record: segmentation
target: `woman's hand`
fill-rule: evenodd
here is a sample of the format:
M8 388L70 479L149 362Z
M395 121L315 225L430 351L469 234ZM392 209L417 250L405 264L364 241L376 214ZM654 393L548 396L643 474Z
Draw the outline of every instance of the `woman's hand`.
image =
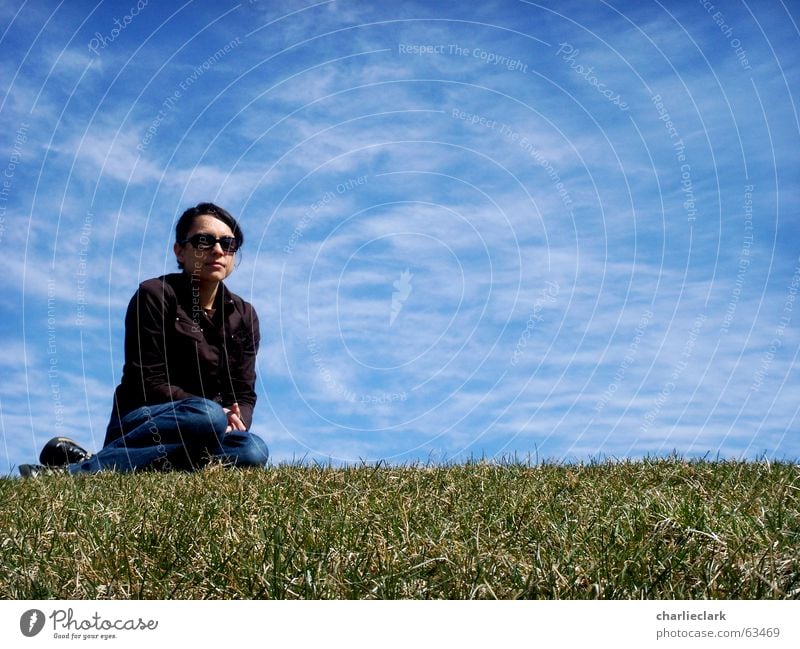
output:
M227 416L228 422L228 426L226 429L226 434L234 430L245 431L247 430L241 419L241 414L238 403L233 403L230 409L227 408L223 408Z

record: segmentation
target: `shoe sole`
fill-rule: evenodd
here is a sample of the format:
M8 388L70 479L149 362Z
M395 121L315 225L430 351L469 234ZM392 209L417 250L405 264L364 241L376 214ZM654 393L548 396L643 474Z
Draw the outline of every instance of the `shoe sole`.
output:
M38 471L31 465L27 464L22 464L17 467L22 478L28 478L35 477L38 475Z

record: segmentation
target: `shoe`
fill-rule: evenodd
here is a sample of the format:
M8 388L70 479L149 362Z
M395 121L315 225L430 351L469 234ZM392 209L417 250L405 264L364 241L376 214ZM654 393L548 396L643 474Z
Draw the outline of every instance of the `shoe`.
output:
M67 474L67 467L53 467L31 464L21 464L18 468L21 476L24 478L35 478L41 475L54 474Z
M39 458L41 464L47 467L60 467L69 464L83 461L90 458L92 454L81 447L77 443L70 439L65 437L53 437L44 447Z

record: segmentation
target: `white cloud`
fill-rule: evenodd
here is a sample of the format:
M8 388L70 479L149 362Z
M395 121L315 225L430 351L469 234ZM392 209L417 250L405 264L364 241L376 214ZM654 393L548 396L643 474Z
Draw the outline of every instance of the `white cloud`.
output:
M229 284L259 309L264 343L259 360L261 398L255 422L279 458L414 458L538 451L553 458L669 452L798 454L791 430L797 411L790 388L799 338L793 323L781 330L781 346L769 353L794 274L797 189L787 184L797 160L796 114L789 92L797 35L777 21L755 25L747 14L728 9L754 66L745 72L718 27L701 7L682 9L674 23L661 7L605 7L593 13L576 3L551 11L529 4L455 5L434 11L420 2L401 5L258 3L232 11L205 33L207 53L178 52L197 27L177 20L163 27L165 39L130 58L138 45L120 37L94 64L83 44L65 46L86 12L65 6L63 26L49 29L5 94L2 114L9 125L30 121L28 141L13 179L2 235L8 261L0 330L10 350L9 381L0 394L9 462L28 461L42 434L37 414L54 409L47 391L47 298L55 296L60 383L68 404L64 423L89 444L87 422L100 435L121 366L122 317L139 280L174 270L171 246L174 219L187 205L210 198L240 214L248 237L241 266ZM137 149L175 80L237 35L243 41L172 106L144 151ZM525 72L450 53L400 54L398 43L449 44L517 57L529 66ZM625 96L628 112L611 104L556 52L559 42L571 42L600 81ZM744 281L736 279L746 234L743 203L746 184L753 184L753 242ZM8 34L28 48L46 16L26 10ZM686 160L681 161L650 93L660 93L684 145ZM698 218L690 222L682 178L684 161L689 165ZM411 291L393 313L393 282L408 268ZM707 317L688 355L687 340L698 315ZM637 338L636 325L651 310L645 333ZM682 24L702 49L705 59L681 30ZM81 233L92 212L88 245ZM52 65L59 78L42 83ZM780 58L780 70L760 28ZM75 351L82 335L88 354Z

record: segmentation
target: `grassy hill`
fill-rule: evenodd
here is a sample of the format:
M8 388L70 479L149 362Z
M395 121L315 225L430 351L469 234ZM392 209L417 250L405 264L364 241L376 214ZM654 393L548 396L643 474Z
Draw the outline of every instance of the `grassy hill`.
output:
M281 466L265 471L212 468L193 474L105 474L85 477L49 476L32 480L0 479L0 598L587 598L800 598L800 467L789 463L693 462L675 460L538 466L484 464L403 467L367 466L348 468Z

